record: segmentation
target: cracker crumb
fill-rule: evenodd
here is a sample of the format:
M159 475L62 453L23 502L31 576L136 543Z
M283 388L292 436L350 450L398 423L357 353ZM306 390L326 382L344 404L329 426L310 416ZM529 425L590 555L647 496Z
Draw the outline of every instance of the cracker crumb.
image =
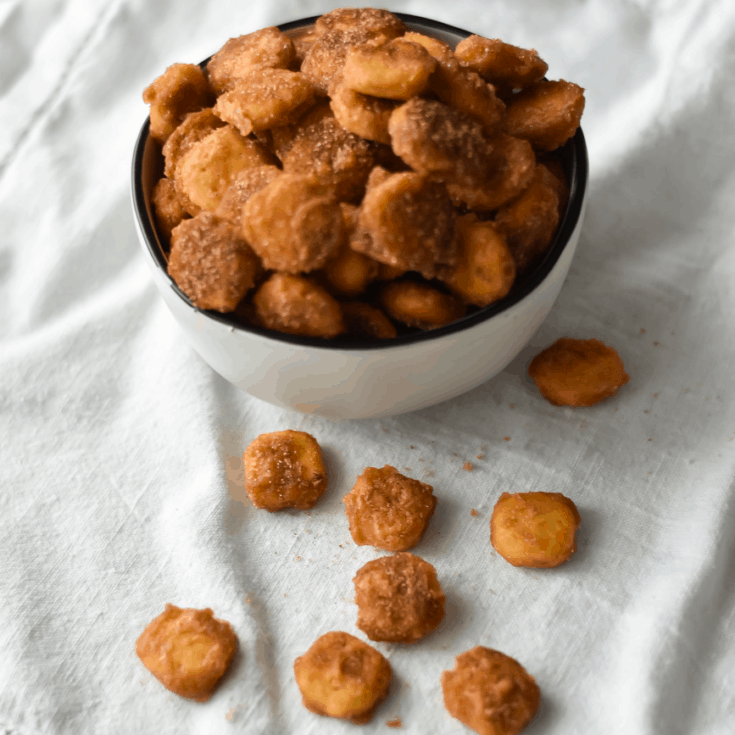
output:
M477 513L476 509L472 508L471 510L471 514L473 517L477 517L478 515L478 511Z
M463 469L469 472L472 471L473 467L472 463L470 462L464 462L463 467Z
M283 596L286 597L288 596L287 593L284 593Z
M650 438L649 437L648 442L652 442L652 438Z
M509 406L512 411L515 407L514 403L510 403Z
M649 410L644 410L644 412L643 410L644 414L648 414L649 412Z
M477 455L476 454L476 458L479 460L482 460L484 455L481 453Z
M658 393L654 393L653 396L655 398L657 398L658 397Z
M653 344L653 346L658 346L659 344L659 342L658 341L654 341Z
M410 445L410 449L414 449L415 448L414 445Z
M505 437L504 438L505 441L510 441L510 436L507 436Z
M391 728L401 728L402 726L402 722L400 718L396 718L388 721L387 720L386 725Z
M301 556L296 556L295 559L296 561L300 561L301 560Z
M646 329L642 327L640 329L640 333L643 334L647 333L646 332Z
M246 604L251 604L251 600L250 596L247 596L246 599Z

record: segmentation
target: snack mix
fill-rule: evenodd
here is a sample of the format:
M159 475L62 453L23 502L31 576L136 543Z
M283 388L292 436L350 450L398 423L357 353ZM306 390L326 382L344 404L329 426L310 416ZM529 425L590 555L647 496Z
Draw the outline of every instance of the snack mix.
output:
M173 64L142 95L150 107L150 136L163 147L164 174L153 189L151 200L170 275L196 308L232 313L236 322L288 334L332 339L389 340L401 334L438 328L504 298L552 244L570 191L557 151L576 133L584 107L583 88L566 81L546 81L547 64L534 52L472 34L453 49L446 42L411 30L388 10L345 8L322 15L312 28L286 34L273 27L230 39L205 65Z

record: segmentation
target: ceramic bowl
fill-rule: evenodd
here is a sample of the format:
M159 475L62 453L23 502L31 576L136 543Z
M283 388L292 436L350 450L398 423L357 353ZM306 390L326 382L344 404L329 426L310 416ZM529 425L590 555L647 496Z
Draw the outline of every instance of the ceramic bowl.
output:
M569 201L554 241L540 261L516 284L506 298L439 329L402 335L390 342L333 341L294 336L243 325L230 315L200 310L181 292L166 271L166 261L153 222L150 198L155 183L162 171L161 148L148 136L149 120L145 121L135 146L132 177L132 200L138 234L145 258L160 294L194 349L220 375L255 398L286 408L338 419L381 417L412 411L444 401L473 388L496 375L516 357L545 319L560 291L578 244L585 207L588 170L585 140L581 128L560 152L570 187ZM470 33L424 18L397 13L411 28L455 45ZM283 32L293 36L309 28L317 18L308 18L279 26Z

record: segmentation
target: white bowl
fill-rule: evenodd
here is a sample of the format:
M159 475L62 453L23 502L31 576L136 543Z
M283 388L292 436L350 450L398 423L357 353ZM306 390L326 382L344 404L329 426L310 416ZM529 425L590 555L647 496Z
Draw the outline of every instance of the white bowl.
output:
M243 325L229 315L197 309L180 290L166 272L166 262L153 223L150 199L154 184L163 171L160 148L148 135L149 120L145 120L135 148L133 164L132 197L138 235L154 281L170 311L197 352L219 374L254 397L285 408L341 419L389 416L426 407L464 393L496 375L514 359L545 319L560 291L578 244L586 202L587 152L581 128L561 151L570 187L569 201L554 241L540 261L518 281L506 298L445 327L403 336L378 343L339 342L294 336ZM470 33L428 19L397 13L411 28L455 44ZM315 22L314 17L279 26L285 33L294 34Z

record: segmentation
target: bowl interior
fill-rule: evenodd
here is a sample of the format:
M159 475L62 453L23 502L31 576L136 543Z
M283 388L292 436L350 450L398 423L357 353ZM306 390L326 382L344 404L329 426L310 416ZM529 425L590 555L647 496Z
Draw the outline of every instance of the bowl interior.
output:
M149 253L157 267L162 270L175 293L192 309L237 330L242 330L287 343L313 347L355 350L395 349L404 345L439 338L476 325L506 310L530 294L549 274L569 241L580 216L587 185L588 163L586 144L581 126L571 139L556 152L564 170L569 187L569 199L552 244L526 274L518 278L506 297L486 307L477 309L451 324L427 331L405 329L396 339L370 342L347 337L331 340L292 335L272 331L246 324L234 314L198 309L168 275L166 253L156 228L152 209L151 196L155 184L163 174L163 158L160 146L149 135L149 119L145 120L138 137L133 158L132 184L134 207ZM402 13L394 13L413 29L445 41L453 47L471 33L436 21ZM278 27L291 38L308 32L316 20L316 16L289 22ZM209 58L200 65L205 66Z

